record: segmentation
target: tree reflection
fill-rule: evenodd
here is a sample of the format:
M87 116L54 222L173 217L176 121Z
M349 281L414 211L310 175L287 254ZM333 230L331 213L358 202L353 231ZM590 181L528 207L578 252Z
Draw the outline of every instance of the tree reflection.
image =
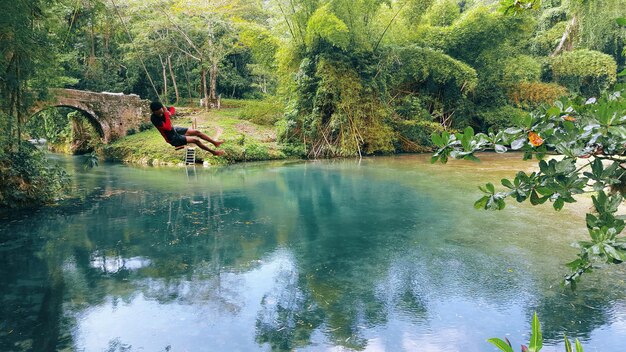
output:
M269 291L263 292L254 324L256 344L276 350L291 350L308 346L320 335L332 344L357 351L368 347L366 330L386 325L399 314L416 323L431 320L429 308L434 292L445 292L470 301L477 296L504 307L524 295L536 297L537 312L551 312L541 316L546 339L560 339L563 331L577 331L583 338L610 319L612 303L624 296L607 296L604 289L587 290L584 294L561 296L548 288L539 286L531 274L501 270L511 265L523 266L522 258L501 258L500 247L476 240L449 238L438 200L406 187L389 176L346 163L269 168L236 169L230 174L214 176L231 184L207 186L199 176L197 188L156 191L139 182L120 185L120 179L101 170L75 185L83 191L79 202L45 210L33 217L0 224L0 293L2 297L0 336L0 351L72 349L76 344L73 338L80 314L97 305L130 303L140 296L163 305L173 303L194 307L210 302L220 314L238 316L245 309L244 275L260 268L272 254L282 250L288 253L289 263L275 270ZM109 348L124 350L126 340L113 338ZM593 308L585 308L584 298L593 297ZM608 292L624 292L613 287ZM551 293L540 296L536 291Z

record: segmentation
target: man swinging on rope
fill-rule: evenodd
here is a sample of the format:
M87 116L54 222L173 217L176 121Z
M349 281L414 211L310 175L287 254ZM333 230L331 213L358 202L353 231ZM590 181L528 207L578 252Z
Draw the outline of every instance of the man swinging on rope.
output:
M176 147L181 147L189 143L195 144L202 149L207 151L216 156L224 155L224 151L218 150L212 150L202 143L201 138L211 143L216 147L219 147L223 142L211 138L200 131L189 128L174 126L172 126L171 120L171 116L175 114L175 108L173 107L166 108L159 102L155 101L150 104L150 107L152 113L150 118L153 125L157 128L168 143Z

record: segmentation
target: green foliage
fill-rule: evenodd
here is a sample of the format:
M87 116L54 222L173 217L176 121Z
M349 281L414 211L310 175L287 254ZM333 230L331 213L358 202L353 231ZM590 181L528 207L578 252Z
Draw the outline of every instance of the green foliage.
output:
M264 100L256 101L252 100L246 101L245 105L239 114L242 119L248 120L256 124L262 125L273 126L277 121L283 117L284 113L284 105L275 98L270 97Z
M541 31L545 31L553 28L556 24L565 23L567 16L567 12L565 8L560 6L546 9L542 12L538 20L537 28ZM561 30L561 35L563 32ZM564 26L562 29L564 30Z
M520 170L513 180L504 179L500 182L507 190L497 193L492 183L481 189L485 194L474 206L484 209L504 209L504 198L513 197L519 202L529 200L532 205L538 205L550 201L555 210L561 210L566 203L576 202L575 196L587 192L593 192L595 214L587 214L587 226L591 241L582 241L577 244L580 249L579 257L567 265L572 271L564 280L574 288L581 275L592 270L594 262L621 263L626 259L626 239L619 237L625 226L624 221L615 215L624 198L621 192L608 196L606 190L620 191L625 173L621 166L625 161L623 156L626 152L626 100L622 96L622 91L587 100L557 101L554 105L520 118L513 126L502 131L475 134L470 127L461 134L432 134L432 140L438 149L432 157L432 161L447 162L449 157L475 160L474 152L491 148L501 154L509 149L522 151L525 159L537 158L539 170L528 174ZM548 153L562 155L561 159L543 160Z
M29 109L35 100L46 95L42 93L52 84L61 84L73 82L60 68L59 39L56 31L59 17L46 1L0 2L0 11L3 15L3 21L0 27L0 71L2 75L0 82L0 125L1 129L0 146L0 206L13 208L50 203L58 197L67 183L67 176L61 169L49 165L43 154L30 144L22 141L25 136L25 122L29 116Z
M154 128L154 125L150 122L142 121L139 126L139 132L141 132Z
M528 112L518 108L508 105L502 106L491 108L487 108L479 109L476 113L477 120L481 122L481 130L486 131L490 129L497 131L503 130L505 129L516 121L526 116Z
M346 49L349 43L348 28L345 23L330 11L328 5L326 5L317 9L310 18L307 25L306 33L306 43L309 47L313 47L316 43L318 39L322 39L332 45L342 49Z
M269 149L265 146L254 143L246 143L243 152L243 156L244 160L254 161L255 160L270 160L269 153Z
M399 97L392 101L392 106L391 106L396 114L403 119L408 120L433 121L433 117L430 113L428 109L430 102L427 96L422 96L414 94Z
M437 0L410 0L406 2L406 9L403 14L407 22L411 24L419 24L419 23L424 15L428 10L435 2Z
M626 0L598 0L594 1L586 1L581 4L576 4L572 11L578 14L582 21L578 35L578 45L577 47L600 51L611 56L622 65L624 64L624 58L621 52L626 41L626 33L615 21L616 18L624 16L624 9L626 5Z
M33 138L44 138L51 143L60 143L65 141L69 135L69 120L67 115L74 110L66 108L52 108L40 112L34 116L30 117L25 126L26 133Z
M99 158L96 151L92 151L91 153L87 154L87 155L84 162L84 168L87 169L93 168L98 166L99 162Z
M533 30L533 20L527 16L505 16L495 13L484 7L477 7L463 14L459 20L454 23L445 42L444 51L451 56L471 65L477 69L491 64L481 60L481 53L488 51L497 51L499 47L505 49L522 47L528 42ZM498 51L497 57L506 58L517 52L505 51Z
M392 105L396 113L405 118L411 119L418 117L427 121L439 120L442 124L448 127L456 123L455 114L467 101L467 95L476 89L478 81L476 71L468 65L445 54L431 49L412 46L398 48L392 48L387 56L385 70L389 77L386 85L389 89L390 95L395 97Z
M16 208L50 203L54 202L69 184L69 177L63 169L50 163L46 158L44 153L29 143L23 141L21 146L17 152L9 152L0 154L0 177L2 181L0 185L0 207Z
M250 25L242 30L239 36L240 42L248 47L254 60L254 63L248 63L247 67L254 78L256 82L254 86L258 88L263 93L274 92L276 81L275 69L276 69L275 57L280 45L278 38L272 35L270 31L258 25Z
M549 28L543 31L539 31L531 40L531 48L533 52L538 55L550 55L557 47L567 27L568 23L567 21L563 21L555 24Z
M552 62L552 68L555 80L560 84L575 92L580 92L581 94L589 96L596 95L612 86L616 81L616 76L617 66L615 60L609 55L600 52L584 49L564 53L554 58Z
M312 114L308 116L307 125L313 128L308 131L313 141L312 150L318 155L355 155L365 152L369 154L377 152L389 152L393 150L391 140L392 132L389 127L384 125L382 121L384 114L379 101L372 100L362 83L361 79L355 69L342 62L327 60L320 60L315 74L318 81Z
M460 9L457 1L453 0L439 0L434 2L434 3L426 13L424 17L425 22L433 26L450 26L460 15Z
M566 88L554 83L530 82L520 82L509 87L508 92L508 99L515 106L526 109L534 109L543 104L551 104L560 98L568 95L568 91Z
M430 136L434 133L438 134L444 132L444 127L438 123L429 121L411 120L398 120L393 124L394 130L396 130L398 135L396 142L396 150L400 152L422 152L429 151L433 145Z
M428 38L419 40L429 45L435 45L451 57L471 66L475 71L478 79L475 92L471 97L472 103L478 106L502 106L507 104L506 90L517 80L537 80L538 65L534 59L527 55L525 48L531 37L534 30L532 17L523 15L517 16L505 16L486 7L478 6L462 13L460 18L445 30L437 31L432 29L422 28L423 34Z
M541 4L541 0L500 0L500 6L499 10L505 14L513 14L517 15L525 12L529 10L536 10L540 8Z
M524 345L521 346L521 352L539 352L543 347L543 337L541 332L541 328L539 320L535 311L532 318L530 341L528 347ZM504 340L497 338L491 338L487 340L503 352L515 352L508 338ZM565 352L573 352L571 344L568 338L565 335L564 339L565 343ZM575 341L576 352L584 352L581 344L577 338Z
M503 67L501 83L503 86L512 85L521 82L537 82L540 80L541 72L541 64L533 57L526 55L520 55L508 58L503 60Z
M442 91L446 93L449 91L456 93L461 92L470 92L475 89L478 81L476 71L468 65L445 54L432 49L410 46L410 47L394 49L388 59L389 63L389 72L392 72L392 85L404 90L414 91L418 91L420 87L440 87L436 91Z
M441 50L443 50L449 46L449 38L454 28L453 26L447 27L439 27L426 25L422 25L415 30L410 37L410 42L416 46Z

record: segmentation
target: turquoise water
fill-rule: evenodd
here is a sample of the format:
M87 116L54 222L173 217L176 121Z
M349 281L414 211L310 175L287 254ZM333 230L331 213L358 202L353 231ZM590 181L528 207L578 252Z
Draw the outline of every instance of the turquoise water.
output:
M569 244L586 236L583 219L584 207L570 207L557 214L549 206L533 207L510 202L502 212L476 211L472 203L481 195L477 186L532 167L517 155L483 155L483 163L452 162L447 165L430 165L427 155L332 161L246 164L217 169L193 168L146 168L107 164L92 170L83 170L78 159L58 158L74 176L73 198L39 211L5 215L0 220L0 351L258 351L281 350L316 351L497 351L485 341L491 337L508 337L515 346L528 342L531 316L536 310L542 323L546 351L563 351L562 334L581 339L586 351L626 351L626 270L614 266L588 276L574 294L558 285L566 270L563 264L576 256Z

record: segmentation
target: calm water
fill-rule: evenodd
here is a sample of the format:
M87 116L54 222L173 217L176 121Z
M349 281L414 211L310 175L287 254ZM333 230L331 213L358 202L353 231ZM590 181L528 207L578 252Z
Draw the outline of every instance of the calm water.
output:
M580 207L556 213L549 207L533 207L511 203L500 213L473 210L473 203L480 195L476 185L513 175L516 170L532 167L517 156L485 155L482 163L451 162L447 165L429 165L428 155L337 161L250 164L219 169L167 169L106 165L86 171L73 159L60 158L74 176L76 199L28 214L12 214L0 219L0 351L258 351L281 350L316 351L371 351L470 352L497 351L485 339L506 336L517 346L528 341L532 312L539 313L547 346L541 351L563 351L562 334L582 339L586 351L626 351L626 270L615 266L589 276L574 294L558 287L565 270L563 265L577 254L568 244L586 236Z

